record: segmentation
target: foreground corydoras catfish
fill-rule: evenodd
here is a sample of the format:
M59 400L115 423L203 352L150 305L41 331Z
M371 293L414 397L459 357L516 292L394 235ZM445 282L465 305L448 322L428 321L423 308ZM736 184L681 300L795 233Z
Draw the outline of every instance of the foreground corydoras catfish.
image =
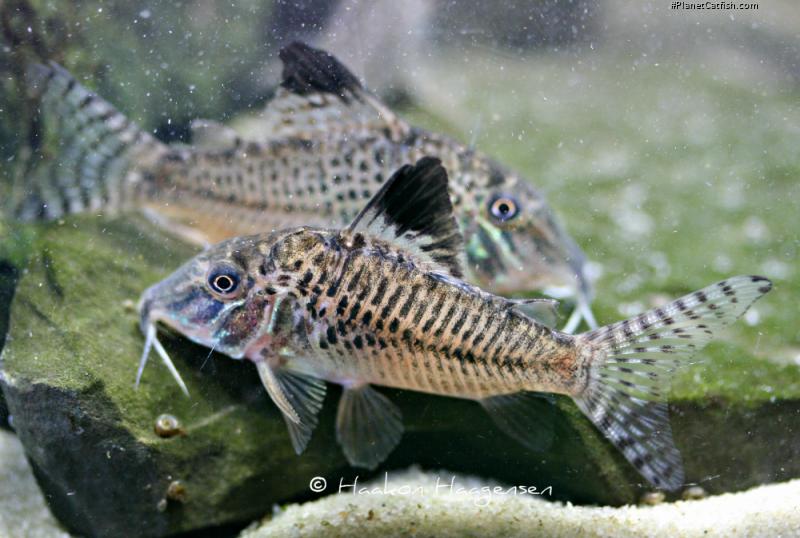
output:
M568 324L573 329L584 317L591 327L597 326L589 308L591 290L584 273L584 255L560 225L543 197L526 181L489 158L448 137L410 126L363 88L356 77L331 55L296 42L279 52L284 65L282 84L260 118L262 128L270 138L248 143L222 125L199 121L193 133L193 146L163 144L85 88L58 65L38 66L31 70L30 87L40 96L46 122L56 140L57 154L47 158L41 174L24 187L25 196L16 213L24 219L58 218L65 214L87 211L105 213L140 207L156 221L176 232L180 223L184 237L202 244L244 235L302 225L346 226L395 170L426 155L440 158L451 175L450 194L456 218L465 242L465 280L499 293L561 288L576 296L578 305Z
M283 413L296 451L302 453L316 424L328 381L344 386L337 419L337 437L350 464L374 469L391 451L401 438L402 426L399 409L370 385L380 385L477 400L506 433L532 448L541 447L546 434L531 407L532 392L569 394L581 409L652 485L673 490L683 483L682 463L672 440L665 399L672 373L712 338L715 331L734 320L772 286L765 277L735 276L634 318L576 336L552 330L525 316L518 303L483 291L458 278L461 239L447 191L447 175L437 159L425 158L396 172L347 228L339 230L304 227L229 240L211 248L144 293L140 304L141 326L147 337L140 375L152 345L184 385L157 339L155 325L159 321L193 340L236 359L248 358L255 363L267 392Z

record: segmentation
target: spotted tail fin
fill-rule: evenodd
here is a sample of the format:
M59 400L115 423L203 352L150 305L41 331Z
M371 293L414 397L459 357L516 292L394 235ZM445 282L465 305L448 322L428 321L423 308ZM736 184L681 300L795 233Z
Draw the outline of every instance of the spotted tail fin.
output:
M113 106L78 83L75 78L60 66L52 62L47 65L35 64L29 68L27 79L31 93L39 100L39 110L46 126L43 150L33 156L42 162L35 162L32 171L17 189L20 193L16 209L17 216L23 220L52 219L68 214L90 211L114 211L130 206L134 198L146 190L155 164L168 150L166 146L144 131L118 111Z
M691 363L690 357L709 342L720 328L733 322L745 312L751 304L771 289L771 281L759 276L738 276L720 282L683 297L665 306L639 315L631 319L582 334L578 338L593 353L589 384L576 401L579 407L651 484L662 489L675 490L683 484L683 468L680 454L673 442L666 401L672 376L677 369Z

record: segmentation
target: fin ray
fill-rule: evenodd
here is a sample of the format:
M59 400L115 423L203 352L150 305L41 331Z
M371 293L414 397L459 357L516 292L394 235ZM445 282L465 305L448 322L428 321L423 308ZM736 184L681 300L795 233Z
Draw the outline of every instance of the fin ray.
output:
M288 428L292 444L297 454L301 454L305 449L317 424L317 416L322 407L326 392L326 385L324 380L297 373L281 368L274 369L265 361L258 361L256 364L262 383L273 401L281 411Z
M278 55L283 63L282 82L275 95L263 110L259 127L261 141L291 138L308 140L317 137L345 136L349 133L372 133L376 136L387 137L394 141L400 141L411 132L411 127L363 87L356 76L331 54L299 42L294 42L282 49Z
M526 316L549 328L555 328L559 318L558 310L559 302L553 299L543 299L535 298L533 299L508 299L510 306Z
M355 388L345 388L339 403L336 425L336 436L349 463L354 466L370 469L375 469L391 452L398 444L402 436L403 428L400 410L385 396L368 385Z
M45 119L47 148L56 151L55 159L47 159L31 174L25 174L29 183L20 190L22 199L15 201L17 217L23 220L54 219L66 214L94 210L116 211L124 208L138 195L145 191L143 184L143 172L153 166L159 158L169 151L166 146L141 129L110 104L78 83L65 69L51 61L48 65L34 64L28 70L27 81L31 95L40 101L40 110Z
M531 392L520 392L516 393L490 397L478 400L498 427L506 434L533 451L540 452L547 450L552 444L554 432L553 417L553 401L545 395Z
M722 281L631 319L585 333L577 337L579 343L587 344L593 356L589 384L575 400L578 406L650 483L659 488L674 490L682 485L684 478L681 456L673 441L666 400L672 377L677 369L691 363L691 357L712 339L716 331L740 317L752 303L771 289L771 281L759 276L739 276Z
M415 164L401 167L379 190L349 226L346 233L352 236L360 232L380 239L399 247L413 255L418 261L427 261L432 271L441 269L456 277L462 277L462 263L463 239L454 216L448 188L448 175L438 159L425 156Z

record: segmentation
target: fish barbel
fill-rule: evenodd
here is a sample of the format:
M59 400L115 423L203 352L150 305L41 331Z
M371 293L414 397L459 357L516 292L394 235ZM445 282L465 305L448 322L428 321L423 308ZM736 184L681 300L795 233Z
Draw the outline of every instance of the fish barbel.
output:
M503 431L531 448L542 448L548 434L531 402L533 393L567 394L650 483L673 490L683 483L682 463L670 432L665 399L670 378L718 329L736 319L772 285L765 277L735 276L634 318L575 336L553 330L526 316L518 302L494 295L459 279L461 238L448 194L446 172L438 160L426 157L413 166L405 166L390 178L345 230L303 227L228 240L209 249L145 292L140 303L141 327L148 339L140 366L140 376L151 345L157 345L155 326L159 321L194 341L234 358L254 361L269 396L283 413L296 451L303 452L317 421L328 381L344 387L337 417L337 438L350 464L374 469L400 441L402 426L399 409L371 386L378 385L474 400L482 405ZM168 356L156 347L163 360L175 371Z
M592 291L585 274L585 257L560 224L543 196L523 178L456 140L408 125L362 86L356 77L331 55L296 42L279 52L284 65L283 82L261 116L262 130L271 134L267 140L244 141L231 129L217 123L198 120L193 125L193 146L164 144L143 130L98 96L88 91L61 67L55 64L33 66L29 77L32 90L39 98L58 153L44 160L39 174L27 180L17 212L22 219L51 219L83 211L110 213L133 208L143 209L154 221L194 242L205 245L228 238L303 225L329 227L346 225L398 167L427 155L440 158L451 174L450 195L465 245L465 279L497 293L561 289L576 297L577 306L568 324L573 330L584 318L592 329L596 324L589 307Z

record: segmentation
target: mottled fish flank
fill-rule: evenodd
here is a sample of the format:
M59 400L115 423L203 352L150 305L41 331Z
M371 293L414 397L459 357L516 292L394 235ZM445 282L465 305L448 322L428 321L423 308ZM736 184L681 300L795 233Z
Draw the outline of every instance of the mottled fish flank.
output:
M165 145L135 125L104 100L84 88L57 64L33 66L29 85L40 98L50 134L57 138L58 154L44 157L40 173L21 189L27 194L17 209L23 219L51 219L84 211L109 213L142 207L150 217L194 242L206 244L232 237L303 225L344 227L398 167L426 156L439 157L451 176L450 196L464 241L466 280L501 294L561 288L575 296L578 304L568 326L575 328L583 317L593 329L596 325L589 306L592 292L584 271L585 257L560 224L544 198L528 182L486 156L450 138L410 126L368 92L351 72L331 55L296 42L279 52L284 65L283 81L261 117L262 130L270 134L265 140L247 141L225 126L201 119L193 123L193 146Z
M201 344L235 358L253 360L272 401L281 409L297 454L304 450L316 425L328 381L344 386L336 421L337 437L350 464L375 469L399 443L403 430L400 410L372 386L380 385L478 401L505 433L534 450L546 448L552 427L536 402L541 393L567 394L653 486L673 490L683 485L682 461L671 436L665 400L671 376L721 328L736 319L772 286L767 279L755 276L736 276L623 322L575 336L551 329L526 316L523 304L484 291L459 279L461 239L448 190L447 176L438 159L425 158L394 173L345 230L304 227L228 240L211 248L144 293L141 302L141 326L148 339L140 370L144 367L150 347L154 347L179 381L180 377L156 337L156 324L162 323Z

